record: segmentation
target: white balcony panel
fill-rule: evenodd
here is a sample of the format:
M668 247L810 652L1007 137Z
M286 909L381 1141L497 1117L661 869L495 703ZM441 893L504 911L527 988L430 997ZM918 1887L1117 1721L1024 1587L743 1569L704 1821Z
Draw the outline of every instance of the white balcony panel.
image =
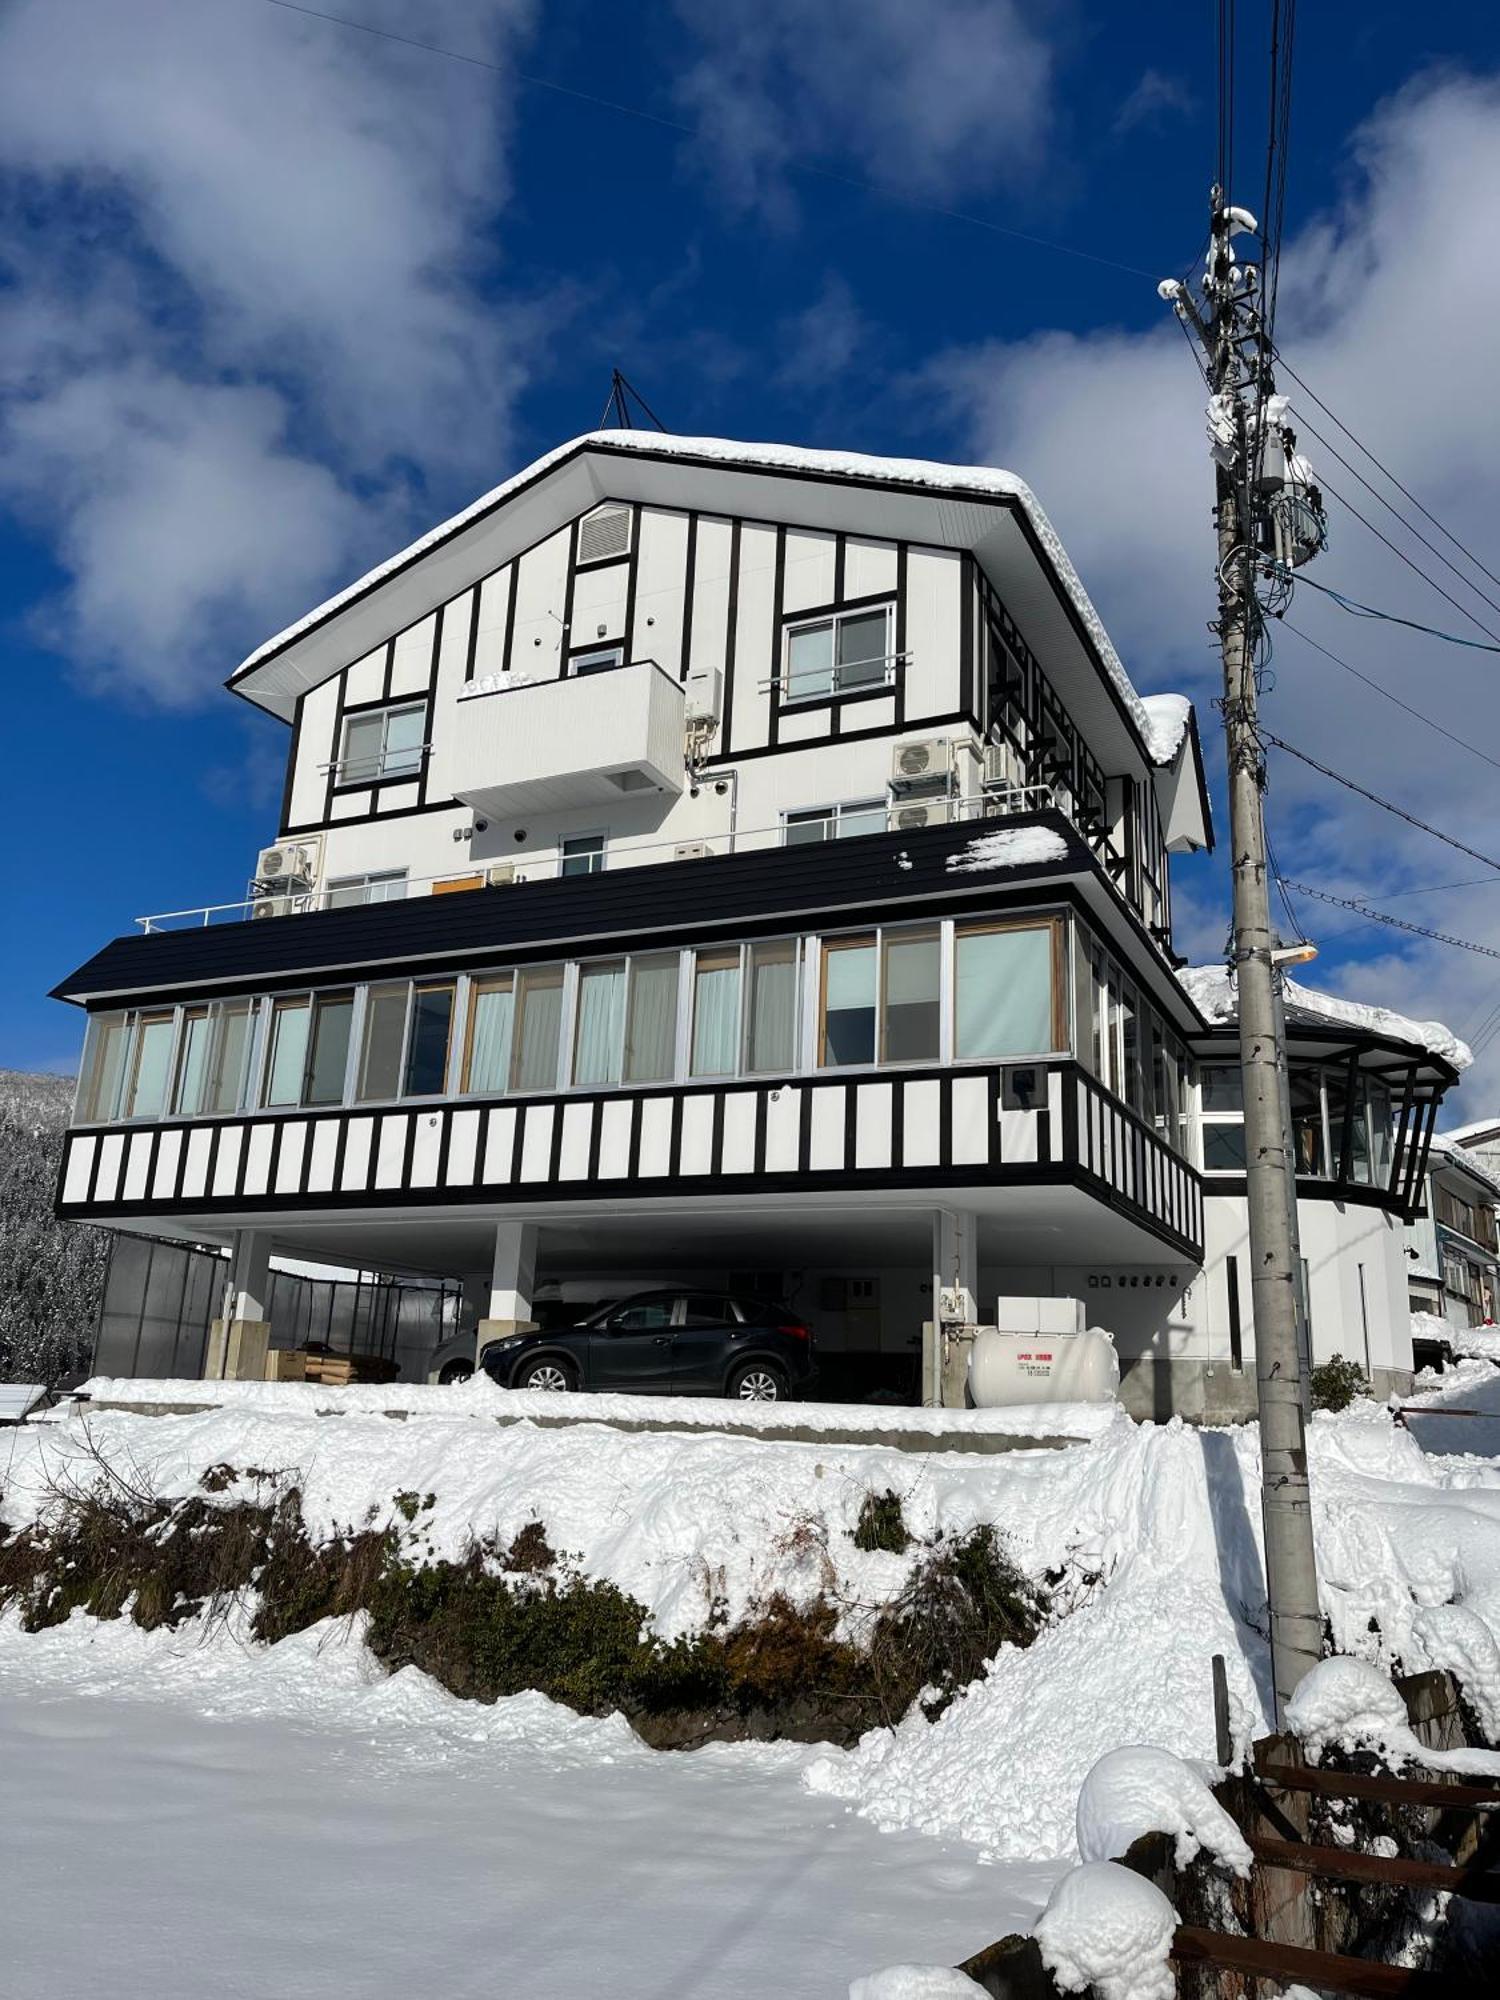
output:
M449 1150L446 1168L446 1181L449 1186L470 1186L476 1178L476 1164L480 1114L477 1110L462 1110L454 1113L451 1120Z
M802 1091L785 1087L771 1091L767 1101L765 1166L768 1173L794 1173L798 1170L801 1105Z
M184 1137L183 1132L168 1130L161 1135L151 1189L152 1198L156 1200L170 1199L173 1193Z
M374 1119L366 1115L350 1118L348 1123L341 1179L343 1191L356 1191L367 1187L373 1140Z
M380 1190L396 1189L402 1185L404 1177L406 1138L409 1121L408 1114L387 1114L380 1118L375 1164L374 1186Z
M855 1166L859 1169L882 1169L890 1167L893 1085L883 1084L860 1084L857 1093Z
M70 1142L61 1198L64 1203L82 1203L87 1199L94 1156L99 1143L94 1137L75 1138Z
M200 1126L189 1133L181 1190L183 1197L197 1198L205 1194L207 1170L213 1135L209 1127Z
M239 1176L240 1160L245 1130L244 1126L226 1126L220 1131L218 1152L215 1160L210 1193L216 1197L231 1197L235 1194Z
M598 1169L600 1179L623 1179L629 1175L631 1125L633 1106L631 1099L604 1100L601 1106L601 1138Z
M440 1153L443 1121L442 1114L429 1113L419 1116L417 1121L408 1183L415 1187L431 1187L436 1186Z
M93 1198L98 1201L112 1201L117 1199L118 1185L125 1144L126 1134L110 1133L101 1142L98 1172L96 1178Z
M956 1164L983 1165L989 1160L991 1137L989 1130L989 1081L987 1077L960 1077L954 1080L952 1088L952 1119L951 1156Z
M499 1107L493 1111L490 1117L487 1134L483 1177L486 1183L505 1183L509 1181L518 1110L514 1107Z
M837 1171L844 1164L846 1092L844 1086L819 1087L812 1091L809 1166L816 1171Z
M714 1098L707 1094L686 1097L683 1101L679 1171L684 1175L705 1175L712 1171Z
M338 1147L339 1120L335 1118L326 1118L318 1122L314 1128L307 1177L308 1192L328 1192L334 1189Z
M283 1127L281 1147L277 1157L275 1192L282 1195L297 1193L300 1185L308 1128L305 1121L287 1120Z
M724 1108L722 1138L722 1171L725 1175L754 1173L755 1168L755 1137L756 1093L749 1091L727 1092L723 1100Z
M903 1128L903 1164L908 1167L931 1167L940 1162L940 1084L934 1080L904 1083Z
M452 761L454 793L474 809L497 817L618 802L622 795L651 791L679 795L684 787L683 688L652 661L642 661L597 673L536 682L517 681L496 687L476 682L476 691L460 697Z
M131 1136L120 1199L137 1202L146 1195L151 1148L151 1133L142 1131Z
M530 1103L524 1109L520 1169L520 1179L525 1182L544 1182L549 1181L554 1122L558 1114L558 1106L550 1103Z
M563 1130L558 1173L562 1181L585 1181L588 1176L589 1155L595 1108L593 1103L567 1104L562 1111Z

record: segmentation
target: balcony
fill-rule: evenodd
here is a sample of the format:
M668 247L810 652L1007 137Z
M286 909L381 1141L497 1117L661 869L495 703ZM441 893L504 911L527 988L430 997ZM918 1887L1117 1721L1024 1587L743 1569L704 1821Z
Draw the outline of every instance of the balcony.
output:
M448 757L446 778L454 795L478 812L498 818L618 803L623 794L654 792L677 796L685 788L683 687L654 661L642 660L603 670L537 682L497 676L461 691L461 727Z

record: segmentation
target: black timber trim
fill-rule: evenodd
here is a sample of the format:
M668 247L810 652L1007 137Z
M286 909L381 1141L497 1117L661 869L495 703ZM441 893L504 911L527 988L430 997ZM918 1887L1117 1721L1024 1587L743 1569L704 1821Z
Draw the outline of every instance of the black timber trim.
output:
M727 599L726 631L723 658L723 712L721 720L720 736L726 756L734 756L732 732L734 703L734 687L738 626L738 605L741 557L742 521L737 517L731 520L730 558Z
M699 516L695 511L687 515L687 532L684 575L684 591L679 658L679 679L684 685L689 677L692 645L692 632L695 594Z
M1316 1201L1379 1208L1399 1218L1410 1220L1415 1212L1406 1206L1397 1191L1362 1183L1310 1178L1298 1175L1296 1183L1297 1201ZM1245 1199L1248 1192L1247 1176L1242 1173L1205 1173L1201 1176L1204 1197L1224 1196Z
M484 581L476 582L468 594L470 608L463 679L464 684L470 683L474 677L479 625L479 613ZM508 582L512 595L514 587L513 572Z
M1093 664L1146 767L1155 768L1140 727L1016 493L826 468L730 460L694 453L623 447L591 435L513 484L485 506L455 517L436 541L430 538L347 592L316 619L289 631L228 677L225 687L251 701L242 684L294 645L425 559L437 546L494 515L519 496L588 454L809 483L883 490L924 499L945 499L993 507L1013 514L1023 538L1087 658ZM561 530L561 522L542 541Z

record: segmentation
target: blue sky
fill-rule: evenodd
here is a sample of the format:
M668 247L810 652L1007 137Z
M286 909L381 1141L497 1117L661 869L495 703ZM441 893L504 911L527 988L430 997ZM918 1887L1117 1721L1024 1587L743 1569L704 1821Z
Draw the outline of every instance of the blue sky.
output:
M71 1068L78 1023L45 989L138 913L233 898L275 824L285 732L220 689L236 661L283 622L542 450L597 423L617 363L673 430L1000 463L1028 478L1056 520L1139 685L1211 696L1209 483L1198 378L1146 275L1185 271L1201 241L1214 152L1214 9L923 0L726 0L603 7L588 0L333 0L329 10L478 57L492 68L444 60L261 0L12 0L0 22L0 592L13 746L4 806L12 867L0 1066ZM1372 5L1301 10L1281 323L1283 348L1316 389L1500 574L1500 419L1490 377L1500 278L1500 21L1487 7ZM1453 732L1441 737L1290 637L1278 643L1271 727L1491 852L1500 736L1487 657L1369 628L1304 590L1293 621ZM1465 860L1292 766L1274 773L1275 843L1287 874L1498 946L1500 901ZM1500 996L1493 965L1308 905L1327 985L1474 1027ZM1335 506L1334 544L1316 574L1355 595L1451 627L1460 616ZM1238 200L1260 205L1267 7L1241 6ZM1183 947L1212 954L1222 933L1222 874L1211 862L1178 872ZM1094 253L1097 263L1020 240L1007 229ZM1441 573L1466 605L1499 629L1497 614ZM1210 710L1204 732L1216 779L1222 744Z

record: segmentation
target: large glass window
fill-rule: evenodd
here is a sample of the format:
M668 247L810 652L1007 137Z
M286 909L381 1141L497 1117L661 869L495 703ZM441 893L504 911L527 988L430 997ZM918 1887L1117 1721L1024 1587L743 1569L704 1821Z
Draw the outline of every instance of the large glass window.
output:
M894 931L883 935L881 1060L892 1063L935 1060L939 1058L941 1030L941 944L938 930L924 931Z
M601 833L572 836L561 841L559 873L564 877L595 874L604 871L607 838Z
M450 984L415 987L413 994L403 1082L403 1094L410 1096L436 1096L445 1090L454 1001L454 987Z
M789 627L786 636L786 657L782 696L786 702L816 700L883 684L892 676L891 607L885 606L843 613Z
M123 1115L128 1118L155 1118L163 1115L166 1105L173 1034L173 1016L169 1014L139 1016L135 1025L129 1077Z
M823 948L823 1015L820 1062L824 1067L874 1063L875 1058L878 966L874 937L831 939Z
M677 952L636 957L630 961L624 1075L626 1082L661 1081L675 1076L679 969Z
M350 907L405 898L407 886L407 871L403 869L339 878L329 883L325 892L325 903L328 908Z
M550 1090L557 1087L562 1020L563 967L546 966L527 969L517 974L512 1087L522 1091Z
M789 940L752 945L749 951L744 1068L751 1073L776 1072L796 1067L798 982L798 948L795 941Z
M1289 1086L1294 1163L1296 1173L1303 1176L1328 1177L1329 1169L1323 1121L1321 1080L1318 1072L1298 1069L1291 1072Z
M127 1017L123 1014L92 1016L89 1026L78 1103L78 1118L84 1121L108 1121L116 1116L128 1038Z
M512 1048L513 982L510 974L496 978L477 980L471 986L467 1052L462 1087L466 1093L502 1093L508 1085Z
M961 930L956 940L955 1055L962 1059L992 1059L1047 1053L1054 1047L1053 928L1049 926Z
M183 1056L179 1063L177 1111L183 1116L223 1115L240 1108L244 1100L245 1077L250 1041L252 1005L249 1001L214 1003L209 1009L190 1012L186 1024Z
M323 1105L341 1103L344 1097L353 1011L353 995L319 996L315 1001L303 1101L308 1104Z
M888 825L888 809L883 799L839 803L788 812L783 815L784 845L815 844L829 839L850 837L887 831Z
M183 1015L172 1109L179 1115L196 1115L202 1100L208 1060L211 1029L210 1010L206 1007L187 1009Z
M425 745L426 703L415 703L362 712L346 718L337 773L338 782L344 786L418 776Z
M368 990L357 1095L363 1101L394 1099L400 1095L404 1053L409 985L402 983L372 987Z
M626 965L624 960L585 965L580 973L573 1073L574 1082L580 1085L603 1085L619 1083L623 1067L626 975Z
M740 952L736 949L697 952L694 973L691 1073L698 1077L734 1074L738 1068L740 1012Z
M274 1004L263 1102L268 1106L296 1105L300 1102L309 1041L310 1003L306 995L295 999L279 1000Z

